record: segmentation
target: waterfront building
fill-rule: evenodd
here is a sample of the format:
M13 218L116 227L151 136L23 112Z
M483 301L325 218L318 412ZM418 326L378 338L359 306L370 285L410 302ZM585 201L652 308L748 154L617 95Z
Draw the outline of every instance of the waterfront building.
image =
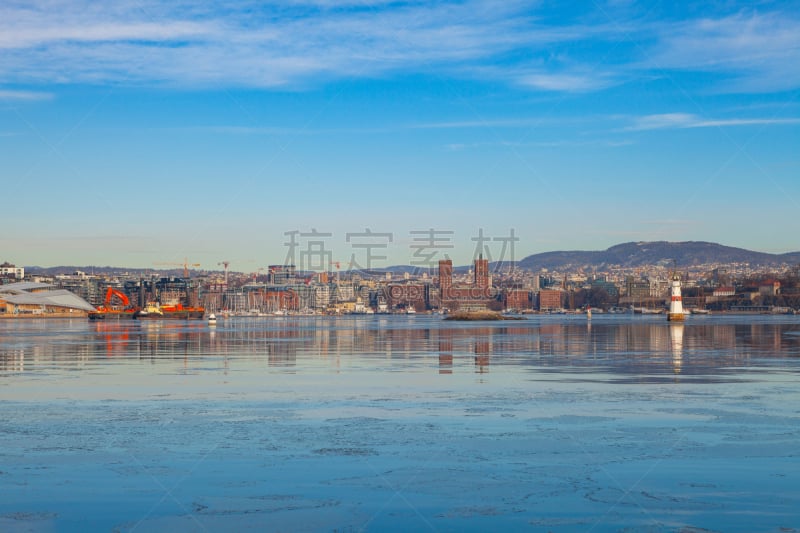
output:
M531 291L524 289L509 289L505 295L507 309L523 310L532 309L533 305L533 300Z
M759 285L758 290L759 294L763 296L775 296L780 294L780 289L781 285L779 281L770 280L770 281Z
M452 311L459 310L473 310L486 309L495 301L491 296L491 277L488 270L488 260L479 257L475 262L473 271L472 284L453 284L453 269L451 260L440 260L438 276L440 306Z
M85 317L89 311L94 311L95 307L83 299L67 290L56 288L54 285L34 282L20 282L0 286L0 316L5 318L14 317Z
M330 286L326 284L322 284L314 287L313 300L313 308L320 310L323 310L327 308L331 302L331 293Z
M76 271L72 274L58 275L55 278L54 283L58 288L67 290L95 305L101 305L105 291L100 288L101 279L97 276L89 275L81 271Z
M735 291L734 287L728 286L721 286L715 289L714 288L712 295L715 297L722 297L733 296L735 295Z
M23 279L25 271L24 267L17 267L13 264L5 262L0 265L0 277L12 277L19 280Z
M551 311L561 309L564 307L564 297L565 291L558 289L543 289L539 291L539 309L543 311Z
M299 300L298 295L293 288L287 287L272 287L261 285L263 286L248 286L244 287L247 303L247 308L248 312L269 313L277 311L295 311L299 309Z
M480 289L487 289L490 285L490 278L487 259L483 259L481 254L480 257L475 261L474 276L474 286Z
M295 265L270 265L268 268L268 283L275 285L285 285L290 283L296 276L296 269Z
M407 309L412 308L416 311L423 311L428 307L427 292L427 287L431 284L415 281L402 281L388 284L386 292L387 296L386 300L390 309Z
M651 285L648 281L642 280L637 280L632 276L628 276L625 283L626 295L629 299L641 301L649 299L651 296Z
M604 279L594 279L591 284L591 288L596 289L601 289L607 293L610 296L615 298L619 296L619 289L615 284Z
M356 291L354 286L352 283L341 282L334 284L334 300L338 303L347 302L351 302L355 301L356 297Z
M662 298L669 293L671 286L669 281L665 280L650 279L650 298Z

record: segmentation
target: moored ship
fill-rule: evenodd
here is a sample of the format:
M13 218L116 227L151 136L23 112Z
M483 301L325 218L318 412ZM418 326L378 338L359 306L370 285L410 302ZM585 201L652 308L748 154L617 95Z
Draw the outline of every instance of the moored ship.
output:
M117 290L112 287L108 287L106 293L103 305L98 306L96 310L87 312L89 320L108 320L133 319L140 310L138 307L131 305L130 299L123 293ZM114 306L113 301L114 296L121 302L122 307Z
M182 304L172 305L160 305L151 303L136 313L133 318L137 320L161 320L166 319L189 320L197 320L202 319L206 310L202 307L183 306Z
M100 309L93 311L89 311L87 314L89 320L128 320L136 318L137 309L131 309L119 310L111 309Z

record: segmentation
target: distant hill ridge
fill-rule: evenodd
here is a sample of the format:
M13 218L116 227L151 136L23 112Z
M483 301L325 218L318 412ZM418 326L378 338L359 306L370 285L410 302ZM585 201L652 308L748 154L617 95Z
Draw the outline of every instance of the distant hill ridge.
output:
M781 254L772 254L700 241L673 242L663 241L652 241L648 242L631 242L619 244L602 251L554 251L530 255L515 263L518 267L537 272L543 268L554 270L581 267L602 268L614 265L624 267L643 267L649 265L656 265L685 267L699 264L718 263L748 263L754 266L777 266L781 264L800 264L800 251ZM44 268L33 266L24 268L31 273L50 274L69 273L79 270L98 274L124 271L156 273L160 275L182 276L182 269L175 269L156 271L149 269L142 269L119 267L64 266ZM412 272L420 269L412 266L399 265L381 269L375 269L374 273L390 271L395 273ZM469 269L471 265L465 265L453 269L460 272ZM207 271L193 269L193 275Z
M543 268L550 269L562 269L566 267L589 266L599 268L617 265L624 267L641 267L649 265L659 265L668 266L675 264L680 267L711 263L748 263L754 266L759 265L763 266L778 265L785 263L800 263L800 252L793 252L782 254L772 254L701 241L674 242L662 241L632 242L615 245L603 251L558 251L533 254L517 262L518 266L527 269L537 271Z

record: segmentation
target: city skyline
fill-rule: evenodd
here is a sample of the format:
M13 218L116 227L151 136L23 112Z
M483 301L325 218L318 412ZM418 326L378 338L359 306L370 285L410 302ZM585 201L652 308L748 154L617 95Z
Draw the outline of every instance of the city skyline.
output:
M480 231L496 260L504 238L515 232L515 259L552 250L600 250L628 241L705 241L770 253L797 252L800 160L800 71L800 17L793 2L714 3L698 8L620 1L596 3L586 10L528 2L332 2L308 0L289 4L120 2L111 7L82 2L9 4L0 7L0 145L6 230L0 234L0 259L21 265L95 264L148 268L156 263L189 261L211 270L222 260L238 266L280 263L287 255L288 232L331 233L331 261L348 263L355 241L346 236L369 231L393 236L373 253L387 258L377 267L412 263L422 231L452 232L452 248L440 248L458 264L471 263Z

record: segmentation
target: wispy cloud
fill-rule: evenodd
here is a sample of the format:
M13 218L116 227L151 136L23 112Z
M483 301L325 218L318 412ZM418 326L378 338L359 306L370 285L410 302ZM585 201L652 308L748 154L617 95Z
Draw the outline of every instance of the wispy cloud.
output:
M800 124L800 118L743 118L711 119L703 118L693 114L685 113L666 113L649 115L635 118L633 124L625 129L633 131L642 130L673 129L700 128L763 125L791 125Z
M596 147L615 148L629 146L636 143L634 141L626 139L615 140L613 139L593 139L587 140L565 139L559 139L548 141L525 141L521 142L511 141L501 141L470 143L452 143L445 146L448 151L461 151L469 149L485 148L490 147L525 148L563 148L586 147Z
M470 0L434 3L381 0L297 0L289 2L237 2L230 0L209 3L132 0L109 3L84 0L34 0L0 4L0 78L15 84L120 83L190 87L302 87L331 79L377 77L410 72L432 72L438 75L497 80L533 91L580 93L601 91L630 79L645 79L667 70L714 72L722 90L782 91L800 86L800 38L800 19L790 12L750 13L674 21L545 16L546 6L522 0Z
M691 20L669 26L665 25L660 29L659 42L646 63L645 68L670 69L727 74L728 79L718 83L716 90L751 92L787 90L800 87L800 25L800 17L795 13L774 12L765 14L757 13L740 13L726 17Z
M139 41L164 42L209 36L214 33L212 26L184 21L161 23L152 22L130 23L93 23L72 26L52 25L36 26L28 25L5 28L0 37L0 49L16 49L37 46L45 46L50 43L61 41L67 41L75 43L86 42L96 43L100 42L134 40Z
M605 75L598 75L575 73L538 73L525 75L519 78L518 82L522 85L537 89L548 91L565 92L588 92L606 88L617 83L611 76Z
M284 6L264 4L223 4L213 11L182 4L169 7L153 2L119 3L104 10L95 3L70 2L42 3L0 7L0 75L17 80L72 82L107 82L122 79L183 85L222 83L231 86L278 86L301 82L309 77L376 76L395 70L430 68L438 65L480 61L518 47L521 42L549 42L563 37L544 28L523 38L531 23L521 6L514 2L494 7L485 1L471 0L463 3L407 4L385 8L375 2L353 2L344 5L321 2Z
M53 98L53 94L52 93L36 91L16 90L8 90L0 89L0 101L30 101L49 100Z
M642 220L640 223L643 225L672 226L684 226L695 225L699 223L697 220L687 219L662 219L658 220Z
M549 122L555 119L532 118L527 119L494 119L463 121L439 122L413 124L408 126L409 129L460 129L483 128L518 127L529 127L546 121Z

